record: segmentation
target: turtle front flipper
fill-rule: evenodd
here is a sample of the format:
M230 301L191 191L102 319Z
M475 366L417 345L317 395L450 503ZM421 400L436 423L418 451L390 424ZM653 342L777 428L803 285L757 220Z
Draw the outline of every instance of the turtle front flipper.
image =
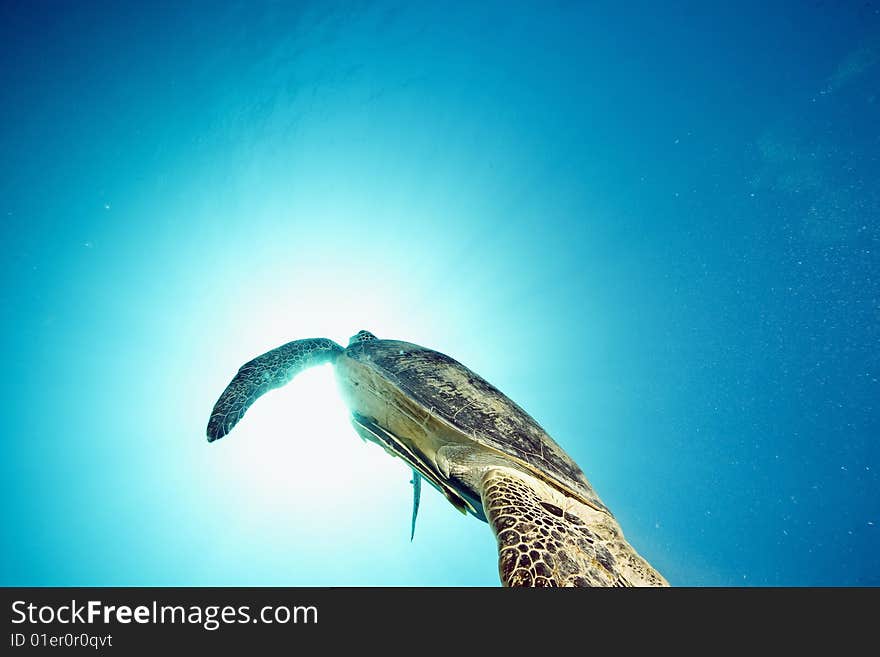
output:
M223 392L214 406L207 427L207 435L209 442L221 438L230 432L257 398L270 390L283 386L300 372L309 367L335 360L339 353L343 351L342 347L333 341L325 338L314 338L293 341L259 356L242 366Z
M485 514L497 538L499 549L499 572L503 585L545 587L566 586L668 586L666 580L649 565L625 540L618 524L611 515L590 507L565 495L531 475L512 467L497 467L486 470L479 485Z

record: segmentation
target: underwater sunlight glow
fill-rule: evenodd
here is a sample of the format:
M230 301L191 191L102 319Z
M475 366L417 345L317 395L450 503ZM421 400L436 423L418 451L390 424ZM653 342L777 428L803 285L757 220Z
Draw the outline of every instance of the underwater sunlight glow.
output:
M0 295L4 406L0 583L7 585L160 586L498 586L498 546L488 525L461 514L430 486L425 486L413 542L411 471L353 430L329 365L314 368L258 399L228 436L209 444L204 433L213 404L244 362L295 339L327 337L343 346L360 330L437 349L477 372L532 415L580 466L635 548L675 586L880 585L880 157L880 10L872 3L497 2L47 3L0 2L0 85L11 93L0 107Z

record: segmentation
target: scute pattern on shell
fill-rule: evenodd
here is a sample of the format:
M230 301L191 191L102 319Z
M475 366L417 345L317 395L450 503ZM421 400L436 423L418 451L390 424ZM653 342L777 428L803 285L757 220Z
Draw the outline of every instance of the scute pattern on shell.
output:
M389 340L379 340L354 345L348 348L356 358L370 360L389 378L423 407L465 434L502 452L516 457L563 486L574 491L593 505L610 513L598 497L581 470L572 460L528 413L479 375L445 354L409 343Z

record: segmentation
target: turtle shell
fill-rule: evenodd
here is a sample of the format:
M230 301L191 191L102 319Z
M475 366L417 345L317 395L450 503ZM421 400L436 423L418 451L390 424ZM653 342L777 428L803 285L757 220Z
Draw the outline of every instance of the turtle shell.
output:
M578 466L527 412L483 378L454 359L440 352L403 341L377 339L351 344L345 354L360 361L369 361L375 369L415 402L470 438L514 458L519 463L563 490L574 494L584 502L610 514Z

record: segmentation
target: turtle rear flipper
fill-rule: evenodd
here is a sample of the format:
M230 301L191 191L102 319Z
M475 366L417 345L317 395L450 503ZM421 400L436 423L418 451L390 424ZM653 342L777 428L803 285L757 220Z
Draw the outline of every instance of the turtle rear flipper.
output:
M626 541L613 517L561 494L529 474L513 468L500 467L487 470L481 481L481 495L485 514L497 538L499 550L499 571L502 582L507 586L664 586L668 584Z
M334 361L343 348L332 340L324 338L313 338L293 341L260 355L242 366L223 392L214 406L207 427L208 442L221 438L230 432L257 398L270 390L283 386L304 369L316 365Z
M411 542L414 538L414 535L417 517L420 503L421 489L421 476L417 469L412 469L412 478L411 483L413 486L413 506L411 524Z

